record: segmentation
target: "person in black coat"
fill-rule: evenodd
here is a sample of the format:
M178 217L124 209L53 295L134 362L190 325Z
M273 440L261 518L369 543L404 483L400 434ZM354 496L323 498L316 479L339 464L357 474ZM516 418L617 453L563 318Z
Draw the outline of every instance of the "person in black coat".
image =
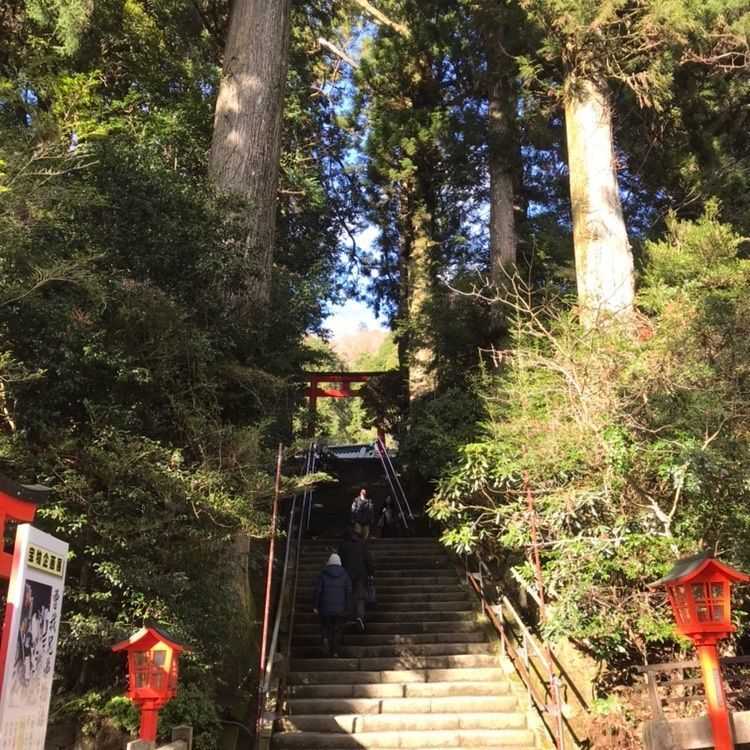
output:
M360 534L363 540L367 540L370 530L370 525L374 520L374 507L371 499L366 496L366 488L362 487L360 491L359 495L354 499L351 506L350 521L354 526L355 531Z
M324 648L333 657L337 657L340 640L341 627L347 612L352 595L352 583L349 576L342 566L340 555L333 553L328 559L326 566L319 576L315 587L313 601L313 612L321 617L321 636Z
M375 573L369 548L362 538L354 529L350 527L341 541L338 550L344 568L352 581L353 597L350 609L352 615L356 614L359 627L364 630L365 605L364 594L369 580Z
M382 537L386 538L397 537L397 532L398 516L396 507L393 503L392 497L389 494L386 498L379 517L378 526L382 531Z

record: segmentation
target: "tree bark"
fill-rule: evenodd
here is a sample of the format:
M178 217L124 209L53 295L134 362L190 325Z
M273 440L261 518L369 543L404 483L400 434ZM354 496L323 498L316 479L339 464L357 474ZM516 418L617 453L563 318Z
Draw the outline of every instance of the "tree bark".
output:
M634 270L632 253L627 236L618 187L610 108L605 83L592 77L581 76L569 69L566 73L564 90L570 188L573 220L573 233L579 305L582 323L591 328L601 320L613 317L625 318L634 310Z
M510 71L506 70L502 60L503 31L496 23L485 30L485 44L488 70L487 89L489 117L488 134L488 163L490 208L489 229L490 250L489 255L489 269L490 281L495 285L501 285L506 277L506 272L517 262L517 241L514 219L514 183L517 169L519 144L515 130L514 113L514 99Z
M399 201L399 296L398 311L401 329L398 342L400 365L408 369L409 404L413 404L435 392L436 387L434 332L429 307L434 295L434 244L430 238L431 217L425 210L417 186L417 181L413 176L401 181Z
M218 191L241 204L240 208L231 208L231 219L243 227L244 237L245 290L238 308L258 314L269 301L276 218L282 119L290 32L291 0L234 0L229 23L222 74L216 108L209 166L210 175Z
M434 259L435 244L431 237L431 217L423 207L417 207L411 217L412 231L411 253L408 261L409 291L409 317L410 335L409 358L409 398L411 405L434 393L437 387L437 381L435 369L435 333L430 307L435 295L435 282Z

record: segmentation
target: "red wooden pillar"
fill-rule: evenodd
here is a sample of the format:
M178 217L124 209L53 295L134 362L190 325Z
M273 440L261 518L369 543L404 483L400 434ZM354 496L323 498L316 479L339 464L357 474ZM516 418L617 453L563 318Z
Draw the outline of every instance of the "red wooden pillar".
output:
M700 662L708 713L713 735L715 750L734 750L734 744L729 712L720 667L716 644L716 639L709 637L703 640L696 640L696 650Z
M2 539L6 520L29 523L33 521L37 505L43 502L48 498L50 490L40 485L21 485L0 473L0 539ZM0 544L0 578L10 580L13 559L13 554L4 551Z
M314 376L310 378L310 387L308 393L309 402L308 423L308 437L310 438L314 437L316 429L317 399L318 380Z

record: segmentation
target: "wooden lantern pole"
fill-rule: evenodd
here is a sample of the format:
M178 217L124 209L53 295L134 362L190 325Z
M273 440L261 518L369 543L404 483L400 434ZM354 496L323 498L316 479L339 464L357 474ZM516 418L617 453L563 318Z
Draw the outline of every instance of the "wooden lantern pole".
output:
M714 743L714 750L734 750L735 746L733 739L730 718L721 672L715 637L698 635L693 638L700 664L708 712Z

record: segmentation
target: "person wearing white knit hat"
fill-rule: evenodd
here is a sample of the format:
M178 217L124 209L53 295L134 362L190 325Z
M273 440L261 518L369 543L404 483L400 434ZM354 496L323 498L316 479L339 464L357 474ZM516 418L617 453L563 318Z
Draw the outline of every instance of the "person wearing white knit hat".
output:
M341 565L341 559L338 554L334 553L329 556L324 570L320 573L315 587L313 599L313 612L321 617L321 636L324 649L333 657L337 657L340 640L341 628L344 621L352 594L352 583L350 577Z

